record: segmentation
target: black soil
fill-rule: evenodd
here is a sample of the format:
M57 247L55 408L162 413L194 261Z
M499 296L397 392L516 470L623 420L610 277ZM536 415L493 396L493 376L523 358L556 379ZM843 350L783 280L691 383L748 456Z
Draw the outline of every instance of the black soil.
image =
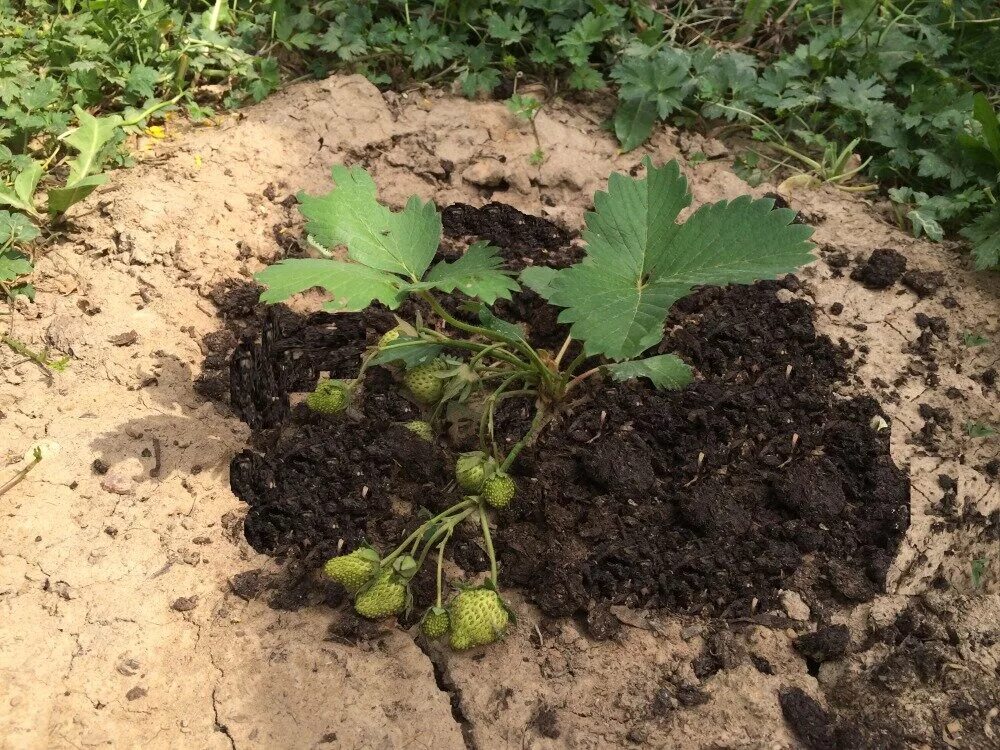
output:
M496 516L502 586L519 588L546 613L555 616L583 614L600 631L610 603L734 617L780 609L779 591L792 585L812 603L867 600L883 589L886 571L908 524L908 480L889 458L887 431L876 433L868 424L881 410L872 398L840 398L833 388L847 376L846 354L814 331L811 307L805 301L778 302L777 290L798 286L793 276L784 281L700 291L674 306L662 350L677 352L697 369L699 379L681 392L657 392L643 383L594 383L514 465L520 494L512 510ZM232 489L248 506L245 537L259 551L317 567L339 549L350 550L365 539L386 548L416 524L418 509L440 510L459 499L449 483L455 451L475 447L468 439L440 439L432 447L397 425L420 411L400 394L397 375L378 367L369 372L364 397L347 418L322 419L293 404L288 394L310 391L322 371L339 378L353 375L362 349L395 323L387 311L301 317L281 307L248 312L231 363L231 402L253 429L250 447L232 460ZM536 262L564 265L578 255L563 233L542 221L496 205L482 210L464 206L445 209L445 225L452 247L459 237L486 238L501 247L513 268ZM502 316L529 324L532 339L540 346L557 347L566 331L536 296L528 292L497 308ZM511 443L527 429L530 404L511 400L497 421L498 439ZM471 573L482 570L486 560L473 529L450 547L454 560ZM417 589L418 608L424 593L425 580Z

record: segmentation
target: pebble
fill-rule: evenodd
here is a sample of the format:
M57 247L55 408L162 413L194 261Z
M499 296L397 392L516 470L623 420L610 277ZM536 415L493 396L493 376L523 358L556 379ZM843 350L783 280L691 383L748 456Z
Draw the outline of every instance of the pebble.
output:
M120 495L127 495L133 493L134 481L129 477L116 472L110 472L104 476L101 482L102 488L109 492Z
M172 603L171 608L176 611L181 612L191 611L197 607L198 603L198 596L192 596L190 597L179 597Z
M503 167L498 161L491 159L484 159L469 166L462 174L462 178L466 181L475 185L483 187L497 187L503 182L505 175Z
M780 598L783 608L790 619L801 621L808 621L811 614L811 610L798 593L793 591L781 591Z

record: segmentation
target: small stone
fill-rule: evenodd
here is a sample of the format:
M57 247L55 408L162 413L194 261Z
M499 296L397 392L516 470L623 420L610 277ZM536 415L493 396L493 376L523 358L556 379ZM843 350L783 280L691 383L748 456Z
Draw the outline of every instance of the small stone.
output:
M127 700L132 701L145 697L148 693L147 689L137 686L129 690L126 694Z
M127 657L120 660L116 667L116 671L123 676L134 676L139 670L141 665L137 659L131 657Z
M462 174L462 178L466 181L472 184L483 187L497 187L503 182L505 177L503 167L498 161L491 159L484 159L473 164L466 169Z
M130 264L133 265L148 266L153 264L154 260L152 254L145 249L136 247L132 251L130 255Z
M190 611L196 608L198 604L198 596L192 596L190 597L179 597L172 603L171 608L176 611L181 612L185 612Z
M724 157L729 155L729 149L720 140L713 138L709 138L704 141L701 149L707 158L714 159Z
M116 472L112 472L105 475L101 482L102 488L109 492L120 495L128 495L133 492L134 482L131 478Z
M647 730L643 727L637 727L630 729L626 736L626 739L633 744L643 744L647 741L649 734Z
M131 346L139 341L139 336L137 332L132 330L110 337L109 342L118 347Z
M77 590L64 581L58 581L53 586L53 591L62 598L68 601L79 598L79 594Z
M780 598L783 607L788 617L794 620L801 621L808 621L811 613L810 607L806 604L798 593L793 591L781 591Z

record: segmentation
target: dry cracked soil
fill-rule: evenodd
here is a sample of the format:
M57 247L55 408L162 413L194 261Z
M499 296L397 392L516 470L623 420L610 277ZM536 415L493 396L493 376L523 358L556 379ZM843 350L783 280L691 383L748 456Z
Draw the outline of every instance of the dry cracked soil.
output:
M15 338L71 357L69 370L52 376L6 349L0 352L0 482L24 468L26 450L42 441L47 457L0 501L0 748L612 748L996 748L1000 741L1000 437L971 437L969 422L999 426L1000 284L996 275L972 274L960 249L913 239L890 224L884 206L826 188L784 196L814 230L818 260L787 281L746 292L708 292L676 312L670 339L705 378L682 405L711 396L711 379L733 371L693 344L695 332L721 346L731 339L713 333L718 308L767 312L803 334L810 367L825 372L830 408L869 437L832 450L803 429L771 468L818 465L797 474L803 497L829 480L824 461L850 462L850 450L878 452L870 486L894 486L899 535L855 563L878 583L859 591L856 577L828 569L823 592L808 574L760 579L764 596L730 610L666 584L659 599L637 593L563 611L538 595L527 573L509 593L520 619L507 640L485 651L457 655L423 643L398 624L361 625L291 559L258 552L243 534L248 507L230 491L230 461L257 438L226 400L229 356L241 335L254 336L253 300L235 305L233 290L271 261L304 250L293 194L326 189L331 163L361 164L371 171L386 202L399 207L411 193L448 205L502 203L555 224L558 244L577 249L584 212L611 172L636 170L643 157L680 160L698 204L775 187L749 188L734 175L724 148L665 127L637 151L622 155L602 128L606 104L549 103L530 128L496 102L471 102L433 90L384 95L361 77L336 77L289 88L262 104L203 127L171 125L166 139L135 142L140 161L78 207L37 257L38 299L18 302L12 318ZM710 495L714 474L680 445L670 459L691 474L693 498ZM538 249L555 242L540 223L514 243ZM598 601L612 569L587 560L597 574L583 582ZM711 528L692 503L680 504L685 518ZM805 572L820 557L799 538ZM873 521L862 506L846 536ZM718 158L688 165L686 155L705 150ZM306 296L296 311L315 310L318 298ZM512 542L506 563L515 570L519 558ZM529 157L540 146L546 159L535 167ZM864 490L847 487L854 508ZM475 569L471 551L456 562Z

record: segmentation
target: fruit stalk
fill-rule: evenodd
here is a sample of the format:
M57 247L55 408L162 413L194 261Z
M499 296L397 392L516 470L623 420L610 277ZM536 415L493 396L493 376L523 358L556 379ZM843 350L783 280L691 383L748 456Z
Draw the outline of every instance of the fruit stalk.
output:
M480 519L485 543L491 569L490 577L495 588L498 584L498 567L489 526L488 516L484 504L480 502L479 509Z

